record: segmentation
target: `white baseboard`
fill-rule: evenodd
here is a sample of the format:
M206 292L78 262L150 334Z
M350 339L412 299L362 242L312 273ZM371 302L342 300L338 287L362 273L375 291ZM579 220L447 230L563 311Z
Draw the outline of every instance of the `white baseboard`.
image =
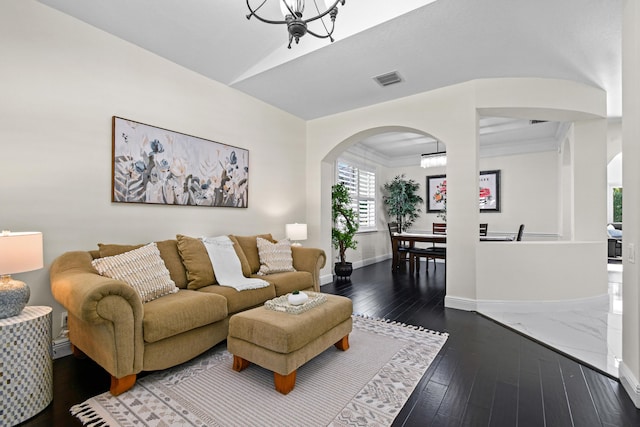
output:
M597 295L599 296L575 299L544 301L531 301L489 300L476 300L477 312L498 312L521 313L554 312L563 312L577 310L602 309L607 310L610 302L610 298L608 294Z
M67 356L72 354L70 340L66 337L61 337L53 340L52 349L53 359L56 359Z
M625 390L630 397L636 408L640 408L640 383L627 366L622 361L619 366L619 378L622 385Z
M558 312L575 310L602 309L603 306L608 307L609 301L609 294L605 294L586 298L555 301L519 301L497 300L477 300L447 295L445 298L445 307L469 311L477 311L482 313L497 312L522 313L543 312Z
M332 274L328 274L324 275L321 275L320 278L320 286L321 286L332 283L334 279Z
M467 311L477 311L477 304L476 300L446 295L445 298L445 307L457 309Z

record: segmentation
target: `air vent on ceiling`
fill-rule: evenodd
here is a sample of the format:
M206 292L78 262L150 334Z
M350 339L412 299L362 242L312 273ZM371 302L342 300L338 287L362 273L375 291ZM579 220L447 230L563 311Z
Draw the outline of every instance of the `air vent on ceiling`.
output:
M391 72L376 76L373 78L376 82L382 86L388 86L393 84L402 82L403 81L401 77L397 71Z
M532 125L540 123L545 123L549 121L546 120L530 120L530 124Z

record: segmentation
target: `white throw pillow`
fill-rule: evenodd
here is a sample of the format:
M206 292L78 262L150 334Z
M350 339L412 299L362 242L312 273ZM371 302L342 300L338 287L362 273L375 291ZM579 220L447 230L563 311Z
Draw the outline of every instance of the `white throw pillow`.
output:
M260 263L260 268L257 274L260 275L283 272L291 272L296 271L292 264L293 262L291 248L291 243L289 239L284 239L274 243L262 238L256 237Z
M154 242L137 249L117 255L92 260L92 264L101 275L126 282L140 295L143 303L153 300L165 295L178 292L178 288L172 280L158 249Z

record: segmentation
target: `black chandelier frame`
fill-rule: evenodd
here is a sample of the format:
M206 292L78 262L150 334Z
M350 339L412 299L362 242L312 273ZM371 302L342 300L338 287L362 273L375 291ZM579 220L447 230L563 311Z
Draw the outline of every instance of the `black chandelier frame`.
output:
M262 0L260 4L254 8L251 5L251 0L245 0L250 13L246 15L247 19L254 17L262 22L270 24L286 24L289 34L289 41L288 48L290 49L294 39L297 45L301 37L308 33L317 38L324 39L328 37L332 43L334 40L332 36L335 28L335 22L338 12L338 4L344 6L346 0L337 0L329 7L324 12L320 12L317 4L317 0L313 0L318 15L308 19L303 19L303 15L304 5L301 11L294 10L287 1L283 1L290 13L286 15L284 20L274 20L265 18L258 15L258 11L266 4L268 0ZM326 34L319 34L309 29L307 24L320 19L325 30ZM331 29L329 30L322 19L329 14L331 21Z

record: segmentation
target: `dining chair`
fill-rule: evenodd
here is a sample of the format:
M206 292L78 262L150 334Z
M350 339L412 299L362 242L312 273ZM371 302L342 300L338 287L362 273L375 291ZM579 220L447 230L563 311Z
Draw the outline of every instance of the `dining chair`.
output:
M405 241L400 241L398 245L397 255L397 259L402 262L408 262L409 258L408 253L409 255L410 244ZM400 228L397 222L388 223L388 227L391 244L393 250L393 234L401 232ZM396 268L401 264L399 262Z
M416 261L419 263L420 258L426 258L426 270L428 275L428 262L430 258L434 260L434 270L437 268L436 259L441 259L446 260L446 246L439 244L433 243L431 247L425 248L418 248L414 247L409 249L409 257L410 275L415 271L419 271L419 264L416 270ZM446 234L446 223L432 223L432 234Z
M519 227L515 241L521 241L523 236L525 225L523 224L522 223Z
M446 234L447 223L433 223L432 226L432 233L435 234Z
M426 258L426 271L428 275L428 261L430 258L434 260L434 271L436 268L436 259L441 259L446 260L446 246L434 246L426 248L418 248L414 247L409 249L409 271L411 275L415 272L413 271L419 272L419 262L420 258ZM418 265L416 269L416 262L418 262Z

